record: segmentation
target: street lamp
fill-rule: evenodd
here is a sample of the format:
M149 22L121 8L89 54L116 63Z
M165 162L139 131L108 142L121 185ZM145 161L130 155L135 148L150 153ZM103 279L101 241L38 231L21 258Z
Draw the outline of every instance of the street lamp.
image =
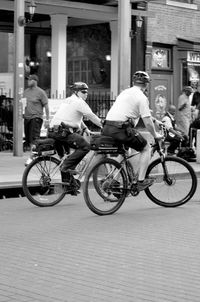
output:
M137 28L141 28L143 23L143 19L139 14L136 18L136 24Z
M35 12L36 6L35 2L33 1L35 0L31 0L30 4L28 5L30 18L28 19L27 19L23 16L19 16L18 21L19 26L25 26L30 23L31 23Z
M136 18L136 27L138 29L134 32L133 30L130 30L130 37L133 38L138 34L137 30L140 30L143 24L143 18L139 15L137 15Z

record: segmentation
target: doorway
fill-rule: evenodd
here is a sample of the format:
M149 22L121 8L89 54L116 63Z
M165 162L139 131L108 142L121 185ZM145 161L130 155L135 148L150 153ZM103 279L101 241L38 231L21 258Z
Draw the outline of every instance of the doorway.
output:
M153 74L151 75L152 81L151 80L150 100L150 107L153 111L152 115L158 119L161 120L164 115L169 104L173 104L172 94L173 90L172 83L172 75L170 74Z

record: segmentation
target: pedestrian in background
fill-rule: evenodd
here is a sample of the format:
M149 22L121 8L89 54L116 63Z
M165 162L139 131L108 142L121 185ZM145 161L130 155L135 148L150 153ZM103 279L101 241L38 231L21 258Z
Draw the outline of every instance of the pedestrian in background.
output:
M31 148L29 149L31 150L35 140L39 138L40 138L41 126L42 128L43 120L43 116L44 110L45 108L46 118L45 127L49 127L49 113L48 98L44 90L39 87L38 86L38 82L39 80L37 75L33 74L29 76L28 81L28 87L24 92L24 98L26 99L26 103L24 115L24 129L25 139L26 145ZM26 165L28 165L32 160L32 151L30 155L25 164Z
M173 155L176 153L175 152L180 145L180 143L182 147L186 147L188 144L188 138L177 126L175 118L176 111L176 107L174 105L170 105L167 112L166 113L162 120L167 130L167 136L165 140L165 141L169 142L169 146L167 150L168 155Z
M193 118L191 123L190 126L189 134L190 138L191 146L193 145L193 140L194 142L194 146L196 146L196 130L199 129L200 129L200 93L199 91L195 91L197 92L194 92L192 100L191 105L193 109L192 111L193 113ZM195 128L195 132L194 130Z
M189 133L189 129L191 121L191 105L189 97L193 91L192 88L193 87L187 86L185 87L184 87L178 99L178 105L177 120L177 124L178 126L185 135L188 135Z

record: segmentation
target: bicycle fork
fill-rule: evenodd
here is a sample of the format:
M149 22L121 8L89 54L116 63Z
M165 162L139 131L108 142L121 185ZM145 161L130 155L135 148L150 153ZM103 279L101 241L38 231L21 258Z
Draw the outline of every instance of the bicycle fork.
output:
M163 170L164 176L163 174L163 179L165 182L166 183L169 185L172 185L174 183L172 178L170 177L167 167L165 159L165 155L163 155L165 154L161 155L161 162Z

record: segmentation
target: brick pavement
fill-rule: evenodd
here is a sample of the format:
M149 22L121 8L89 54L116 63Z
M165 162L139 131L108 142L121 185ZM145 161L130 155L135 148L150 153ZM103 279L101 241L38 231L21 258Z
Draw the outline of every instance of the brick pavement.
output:
M148 200L144 192L134 198L128 198L120 210L112 216L100 217L93 214L85 205L82 194L76 197L68 196L57 206L50 208L38 208L34 206L25 198L0 200L0 273L0 302L103 302L146 302L200 302L200 243L199 239L200 219L200 187L197 191L191 201L179 208L169 209L158 207ZM21 174L24 168L25 154L23 158L1 153L0 158L1 177L0 182L4 181L21 180ZM195 170L199 172L199 164L193 163Z
M137 197L128 198L120 210L112 216L100 217L93 214L85 205L82 194L76 197L68 196L57 206L50 208L38 208L29 203L27 198L0 200L0 225L0 260L0 302L7 302L112 302L169 302L200 302L200 243L199 239L200 219L199 188L191 201L182 207L173 209L167 209L156 206L142 193Z

